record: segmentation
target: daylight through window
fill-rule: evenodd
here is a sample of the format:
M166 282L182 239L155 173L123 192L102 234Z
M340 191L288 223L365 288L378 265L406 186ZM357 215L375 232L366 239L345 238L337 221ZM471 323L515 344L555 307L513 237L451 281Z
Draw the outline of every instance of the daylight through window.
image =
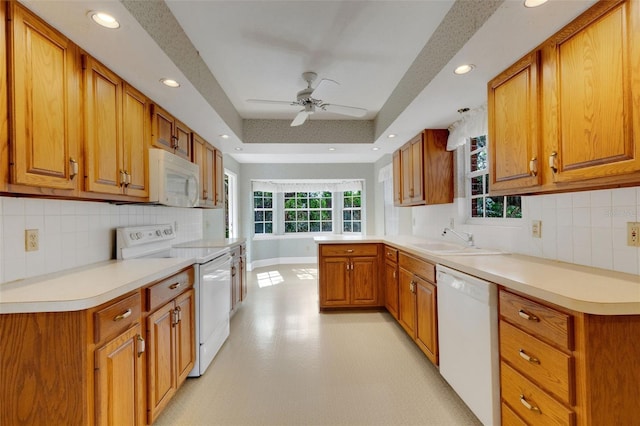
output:
M284 233L315 232L329 232L333 231L332 192L288 192L284 194Z

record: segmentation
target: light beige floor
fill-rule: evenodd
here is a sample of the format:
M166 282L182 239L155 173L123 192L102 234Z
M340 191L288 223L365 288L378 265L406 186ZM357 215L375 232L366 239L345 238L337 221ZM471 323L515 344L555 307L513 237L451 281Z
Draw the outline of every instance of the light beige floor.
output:
M387 312L318 314L317 275L316 265L282 265L257 269L248 273L249 297L231 321L231 335L203 376L187 380L158 420L155 425L474 425L481 424L442 378L434 367Z

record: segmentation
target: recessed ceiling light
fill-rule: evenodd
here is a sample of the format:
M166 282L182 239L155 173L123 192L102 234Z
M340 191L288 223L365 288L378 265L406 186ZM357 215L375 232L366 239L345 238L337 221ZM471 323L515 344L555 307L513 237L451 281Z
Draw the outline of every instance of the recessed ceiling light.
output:
M237 148L233 148L237 151L241 151L244 149L240 147L235 147Z
M223 139L228 139L229 137L229 135L227 134L222 134L219 136Z
M394 134L389 134L387 137L391 139L396 137L398 135Z
M120 27L119 22L111 15L104 12L96 11L90 11L88 14L94 22L106 28L112 29L116 29Z
M333 147L331 147L327 149L330 151L334 151L337 149Z
M372 149L373 151L377 151L381 148L377 147L373 147Z
M166 78L162 78L161 80L160 78L160 82L169 87L174 88L180 87L180 84L175 80Z
M547 2L549 0L525 0L524 2L524 6L528 8L532 8L537 7Z
M465 64L458 66L454 71L454 73L458 75L462 75L468 73L474 69L475 67L475 65L471 64Z

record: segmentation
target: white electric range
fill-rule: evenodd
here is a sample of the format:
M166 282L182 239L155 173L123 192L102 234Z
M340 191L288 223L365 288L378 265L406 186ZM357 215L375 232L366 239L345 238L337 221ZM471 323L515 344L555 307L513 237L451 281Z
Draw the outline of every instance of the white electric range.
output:
M189 377L198 377L203 374L229 335L229 316L231 296L231 258L228 247L221 248L203 247L198 248L188 247L173 247L172 243L176 237L173 225L167 224L116 228L116 258L122 259L172 257L194 259L195 277L194 285L196 302L195 316L196 358L193 370L189 373Z

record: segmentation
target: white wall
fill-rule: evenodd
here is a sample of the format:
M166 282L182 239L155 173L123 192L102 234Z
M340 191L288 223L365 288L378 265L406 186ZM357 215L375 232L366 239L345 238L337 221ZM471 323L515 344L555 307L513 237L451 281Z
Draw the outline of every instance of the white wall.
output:
M114 258L115 227L167 223L177 223L177 234L176 243L203 238L203 210L197 209L134 205L115 205L102 202L70 201L28 198L0 197L0 283L64 270ZM24 252L24 229L39 229L40 250L32 252Z
M640 248L626 246L626 223L640 221L640 187L615 189L531 196L523 197L523 218L520 225L492 225L464 224L466 198L456 198L454 204L415 207L411 208L413 219L413 234L422 237L456 241L455 237L441 237L442 229L449 225L449 219L454 217L457 229L473 233L477 245L481 247L496 248L511 252L640 275ZM542 238L532 238L531 233L531 220L542 220Z

